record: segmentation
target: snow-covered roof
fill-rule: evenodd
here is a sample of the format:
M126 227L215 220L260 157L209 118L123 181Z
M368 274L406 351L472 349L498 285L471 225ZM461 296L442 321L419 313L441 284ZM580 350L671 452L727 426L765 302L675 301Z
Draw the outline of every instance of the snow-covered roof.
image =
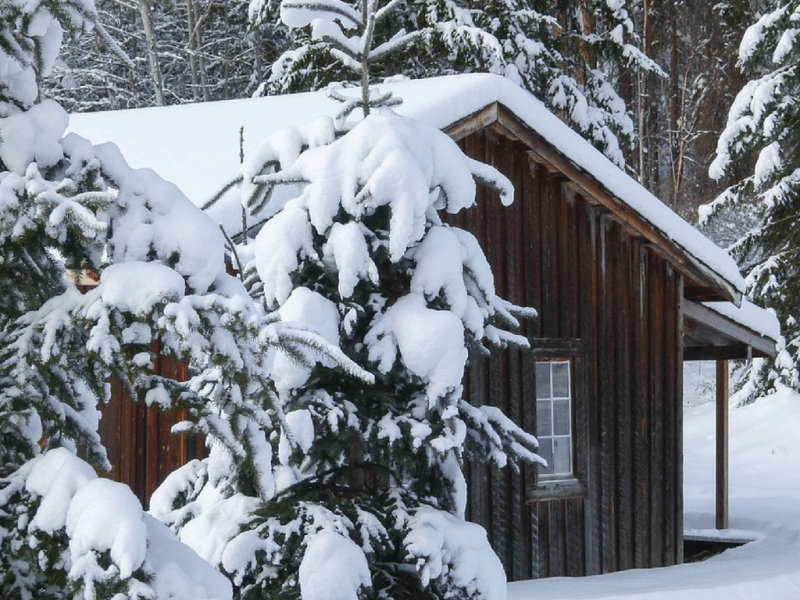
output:
M164 178L177 184L192 201L200 206L236 173L239 164L240 128L243 128L245 154L262 139L280 128L303 123L321 115L335 115L341 106L322 92L300 94L187 105L72 115L69 129L96 143L112 141L118 145L132 167L152 167ZM544 107L542 103L507 79L487 74L470 74L419 80L402 80L381 85L381 90L390 90L404 101L396 111L443 129L495 103L503 105L531 130L546 140L565 157L678 246L712 275L728 284L739 295L745 291L745 283L731 257L616 166ZM212 217L236 227L239 212L227 210L227 214L212 213Z
M780 329L780 324L774 312L762 308L743 298L741 306L737 307L728 302L704 302L703 305L761 336L777 342L781 336Z

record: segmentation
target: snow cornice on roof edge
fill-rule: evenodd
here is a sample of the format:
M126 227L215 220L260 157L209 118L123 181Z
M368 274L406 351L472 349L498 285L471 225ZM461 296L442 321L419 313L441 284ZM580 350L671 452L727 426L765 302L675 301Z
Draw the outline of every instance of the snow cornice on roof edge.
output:
M133 167L149 167L177 185L199 206L235 173L238 165L239 128L244 127L245 152L268 134L284 127L301 124L321 115L334 115L340 106L322 91L290 95L165 107L72 115L70 129L96 143L113 141ZM627 207L642 223L678 249L692 269L719 290L721 296L739 304L746 285L731 257L611 162L590 144L545 108L541 102L509 80L490 74L465 74L419 80L399 80L377 86L404 100L396 112L445 130L495 104L502 106L528 130L554 148L563 159L591 179L622 207ZM230 222L238 223L241 215L236 211ZM225 215L212 215L224 221Z

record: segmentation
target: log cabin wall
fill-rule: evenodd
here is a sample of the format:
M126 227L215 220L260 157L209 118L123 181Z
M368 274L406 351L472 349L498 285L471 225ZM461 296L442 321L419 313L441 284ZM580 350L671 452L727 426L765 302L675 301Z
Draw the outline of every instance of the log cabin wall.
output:
M499 472L477 465L468 466L468 518L483 525L511 580L553 576L575 576L675 564L682 561L682 459L681 420L682 342L680 310L683 278L644 240L628 230L621 220L579 192L529 146L515 140L496 124L465 136L459 143L469 156L494 165L515 182L516 198L513 206L504 208L493 194L480 190L477 206L449 220L473 232L486 252L495 275L498 292L513 303L535 307L540 316L522 326L534 347L532 351L493 351L489 358L475 356L465 379L465 392L475 404L493 403L528 431L536 432L536 395L535 366L538 358L570 359L573 385L572 430L574 480L559 488L551 482L538 483L536 469L525 465L518 474L509 469Z

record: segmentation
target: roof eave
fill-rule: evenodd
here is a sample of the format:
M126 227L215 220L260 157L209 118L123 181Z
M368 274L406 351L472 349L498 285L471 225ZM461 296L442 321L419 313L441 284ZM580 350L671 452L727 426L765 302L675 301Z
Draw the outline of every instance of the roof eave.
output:
M590 174L559 151L515 116L513 112L498 102L494 102L473 114L459 120L444 129L453 139L458 140L487 127L494 127L504 134L525 144L534 159L546 165L549 169L564 174L567 184L588 201L605 207L626 227L646 239L685 277L684 295L692 301L728 301L739 307L742 300L742 290L666 235L644 217L618 198Z

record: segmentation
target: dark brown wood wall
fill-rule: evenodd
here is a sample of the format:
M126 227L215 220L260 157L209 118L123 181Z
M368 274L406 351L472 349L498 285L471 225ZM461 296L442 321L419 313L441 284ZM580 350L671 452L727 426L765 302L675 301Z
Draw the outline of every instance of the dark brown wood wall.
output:
M475 464L468 467L469 501L468 518L485 526L511 580L551 576L574 576L673 564L682 560L681 319L682 277L650 246L606 210L576 192L560 174L551 169L524 145L488 128L465 137L460 143L469 156L493 164L515 182L516 203L505 209L494 196L481 190L478 206L450 220L474 233L489 257L499 294L515 303L537 308L540 316L523 327L535 350L494 352L490 358L475 357L464 381L471 402L496 404L527 430L535 431L535 362L537 355L573 359L575 475L580 484L560 499L542 493L533 467L495 472Z
M111 380L111 398L108 404L101 407L102 416L99 428L99 434L106 448L112 471L103 475L130 486L143 505L147 507L151 494L172 471L194 458L202 458L205 454L205 448L202 441L193 436L171 434L172 425L186 418L181 410L164 411L135 402L117 381ZM187 377L187 365L158 353L154 369L157 374L186 381Z

